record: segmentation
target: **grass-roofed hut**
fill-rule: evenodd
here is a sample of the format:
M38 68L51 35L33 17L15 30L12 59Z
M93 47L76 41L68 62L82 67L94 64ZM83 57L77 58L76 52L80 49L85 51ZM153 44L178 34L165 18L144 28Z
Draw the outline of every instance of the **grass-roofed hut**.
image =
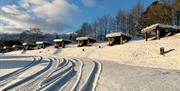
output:
M54 39L53 41L55 44L55 48L59 48L60 47L65 48L66 45L71 43L71 41L66 39Z
M106 35L106 38L108 38L109 44L109 45L122 44L129 41L129 40L132 38L126 35L121 32L117 32L115 33L111 33Z
M23 47L25 48L22 49L27 50L33 50L36 45L31 43L23 43Z
M14 51L21 50L24 48L23 46L19 45L13 45L12 47Z
M169 25L161 24L157 23L159 24L154 24L141 30L142 33L144 33L145 39L147 42L149 37L150 38L151 37L153 39L159 39L163 37L169 36L177 33L180 32L180 26L175 26Z
M37 41L36 44L37 49L39 49L43 48L43 49L51 45L51 43L44 41Z
M94 42L95 44L96 40L97 39L90 37L77 37L76 39L78 42L78 47L87 46L92 46Z

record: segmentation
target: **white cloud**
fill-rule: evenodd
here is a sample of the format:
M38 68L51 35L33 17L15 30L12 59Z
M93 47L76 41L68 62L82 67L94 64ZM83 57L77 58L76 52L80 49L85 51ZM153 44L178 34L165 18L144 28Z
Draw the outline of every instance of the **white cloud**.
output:
M42 31L51 33L54 32L60 32L67 28L71 27L71 24L74 18L74 16L78 14L80 10L79 7L74 4L69 2L66 0L21 0L20 2L19 0L19 5L8 5L1 7L0 13L0 17L4 20L9 22L15 29L27 29L30 27L36 27L41 28Z
M22 28L16 28L8 26L5 27L1 29L0 30L1 33L10 33L8 34L16 33L20 33L24 31ZM4 32L5 31L7 32Z
M95 6L96 2L95 0L82 0L83 4L88 7L91 7Z
M16 5L7 5L1 8L4 12L11 14L20 14L19 9L18 11Z

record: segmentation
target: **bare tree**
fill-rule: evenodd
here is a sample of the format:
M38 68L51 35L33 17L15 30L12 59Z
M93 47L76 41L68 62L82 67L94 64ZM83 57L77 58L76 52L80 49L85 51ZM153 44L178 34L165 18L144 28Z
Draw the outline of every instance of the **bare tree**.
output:
M92 36L95 38L97 38L97 37L98 33L97 35L98 29L98 21L96 19L91 25L92 32Z
M180 0L175 0L173 6L173 19L176 25L180 25Z
M78 30L75 32L79 35L77 36L89 36L92 31L90 30L92 30L90 24L86 22L84 22L79 30Z
M109 33L111 30L113 22L113 18L110 16L104 16L102 17L97 20L98 22L98 33L99 37L103 40L106 40L105 35Z
M141 15L144 11L144 9L140 1L138 1L136 5L132 7L132 8L128 16L128 23L131 23L127 25L131 25L131 28L130 28L132 32L131 31L131 35L134 35L132 36L139 34L141 29L139 28L141 27L140 22Z
M125 34L126 30L126 21L127 19L126 14L123 10L119 10L119 11L116 17L117 21L117 30L120 31L124 32Z
M27 30L23 32L20 34L20 38L21 42L34 43L37 41L43 40L43 34L40 30L39 28L30 28L30 30Z
M127 21L128 19L127 24L127 29L126 34L129 35L134 35L135 34L135 30L134 27L135 29L134 22L134 18L132 14L129 14L128 17Z

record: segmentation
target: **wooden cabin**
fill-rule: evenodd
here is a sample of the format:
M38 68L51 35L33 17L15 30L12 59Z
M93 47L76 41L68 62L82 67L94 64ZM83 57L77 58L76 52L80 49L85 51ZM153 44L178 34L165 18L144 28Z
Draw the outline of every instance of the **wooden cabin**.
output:
M59 48L60 47L65 48L66 45L71 43L71 41L66 39L54 39L53 41L55 44L55 48Z
M115 33L111 33L106 35L106 38L108 38L109 45L111 46L117 44L122 44L127 42L132 38L126 35L121 32L117 32Z
M28 43L23 43L23 47L25 48L22 49L27 50L33 50L35 46L34 44Z
M14 51L21 50L24 48L23 46L19 45L13 45L12 47Z
M158 39L158 40L163 37L167 37L168 36L173 35L180 32L180 26L176 26L168 25L161 24L157 23L159 24L154 24L141 30L141 31L144 35L146 41L148 41L148 38L154 39Z
M39 49L43 48L43 49L51 45L51 43L44 41L37 41L36 44L37 49Z
M92 46L94 42L95 44L96 40L96 39L89 37L77 37L76 39L78 42L78 47L87 46Z
M5 53L8 52L14 51L13 50L13 48L8 46L4 46L3 48Z

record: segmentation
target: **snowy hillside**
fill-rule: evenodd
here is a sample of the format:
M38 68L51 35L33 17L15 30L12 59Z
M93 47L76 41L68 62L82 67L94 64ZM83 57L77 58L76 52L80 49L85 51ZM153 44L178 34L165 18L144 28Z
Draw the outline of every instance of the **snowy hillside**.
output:
M4 63L2 64L0 66L0 83L0 90L7 91L5 90L32 91L40 90L43 91L101 91L179 91L180 89L180 34L158 40L149 41L141 40L131 41L125 44L121 45L111 46L107 46L107 43L97 43L90 47L81 47L79 48L74 45L69 45L68 48L61 49L55 49L54 47L50 47L45 49L27 51L23 54L21 54L22 51L13 52L5 54L0 56L0 63ZM165 47L165 55L160 55L160 47ZM9 62L9 61L14 63L5 63L3 61ZM101 46L101 48L98 47Z
M75 47L78 45L69 45L68 48L62 49L55 49L54 47L50 47L45 49L35 50L26 52L26 54L30 55L41 56L49 56L68 57L88 58L98 59L99 60L114 61L118 63L132 65L140 66L157 68L174 69L180 69L180 58L180 34L178 34L171 37L163 38L160 40L147 41L143 40L131 41L125 44L121 45L111 46L107 46L108 43L97 43L93 45L95 46L89 47ZM160 55L160 47L164 47L165 48L165 52L168 52L164 55ZM9 53L12 54L21 54L21 51L13 53L15 52ZM83 48L86 51L82 51ZM98 47L101 46L101 48Z

